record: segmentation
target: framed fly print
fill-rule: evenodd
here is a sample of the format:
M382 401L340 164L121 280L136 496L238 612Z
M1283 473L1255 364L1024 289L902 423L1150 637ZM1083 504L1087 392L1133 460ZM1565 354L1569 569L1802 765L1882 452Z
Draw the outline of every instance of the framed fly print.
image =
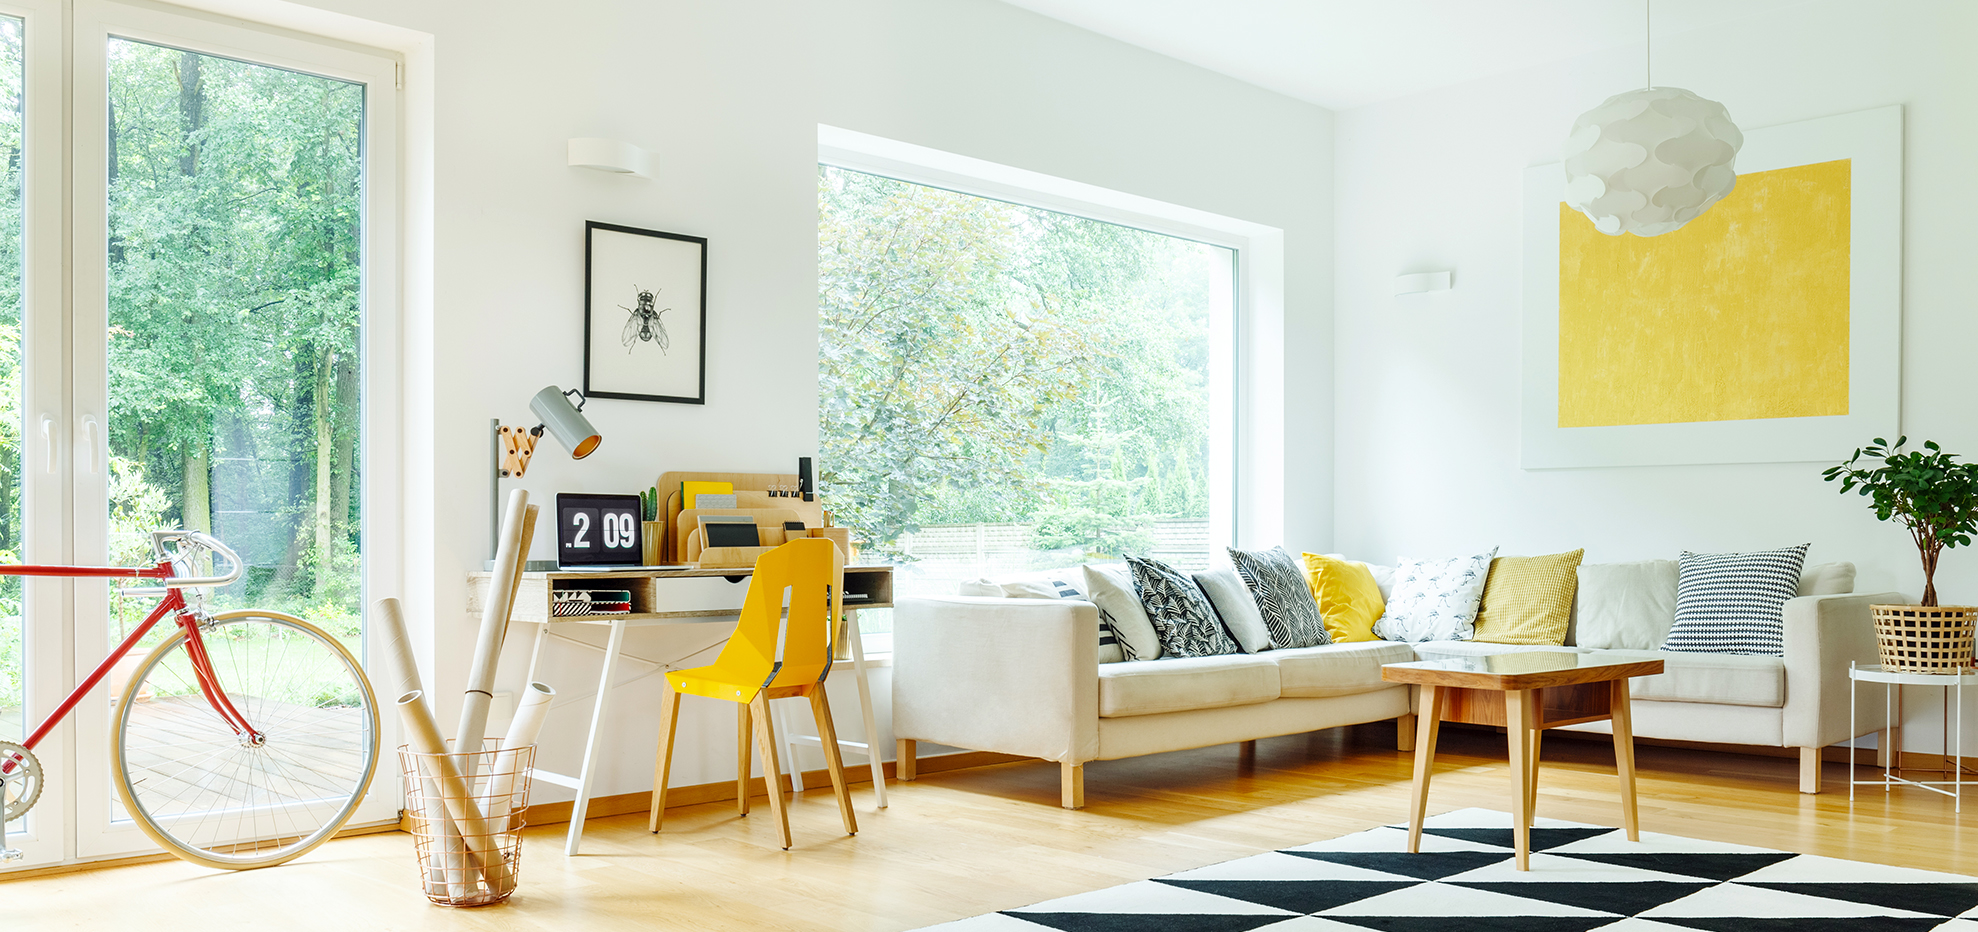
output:
M706 310L706 238L590 221L586 222L585 337L584 396L691 404L705 404Z

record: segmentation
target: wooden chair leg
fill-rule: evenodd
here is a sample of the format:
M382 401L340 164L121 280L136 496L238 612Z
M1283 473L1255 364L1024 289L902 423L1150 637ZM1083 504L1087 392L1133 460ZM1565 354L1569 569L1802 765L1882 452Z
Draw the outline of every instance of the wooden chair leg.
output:
M736 803L739 814L745 818L749 813L750 775L752 768L752 756L751 743L753 736L751 705L737 702L738 729L737 736L737 756Z
M1061 806L1067 809L1079 809L1084 807L1083 764L1075 764L1067 761L1061 763Z
M649 819L649 831L656 833L660 831L664 813L670 770L671 753L675 736L681 695L668 686L664 690L661 703L661 717L658 748L656 753L654 782Z
M821 745L847 834L857 834L857 826L825 687L820 683L810 691L809 697Z
M917 739L898 739L896 743L896 776L899 781L910 782L917 778Z
M792 841L786 804L783 794L782 778L775 751L774 733L766 693L759 692L750 703L756 740L762 757L762 765L771 811L776 819L782 848L786 850L791 847Z

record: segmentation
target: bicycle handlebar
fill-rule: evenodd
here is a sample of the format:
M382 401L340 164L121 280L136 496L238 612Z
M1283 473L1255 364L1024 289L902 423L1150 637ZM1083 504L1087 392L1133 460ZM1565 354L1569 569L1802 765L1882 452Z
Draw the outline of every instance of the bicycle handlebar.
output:
M182 565L189 566L202 550L211 552L226 560L228 571L223 575L206 577L174 576L160 580L158 585L164 588L182 588L222 586L232 583L244 573L245 565L237 553L213 536L202 532L187 530L171 530L152 533L154 556L159 561L171 560L176 568ZM166 549L166 542L177 540L192 546L174 551Z

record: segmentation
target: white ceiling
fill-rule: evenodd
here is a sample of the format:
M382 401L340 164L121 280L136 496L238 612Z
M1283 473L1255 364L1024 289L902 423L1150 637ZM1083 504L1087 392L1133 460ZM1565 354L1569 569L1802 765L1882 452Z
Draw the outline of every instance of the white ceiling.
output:
M1607 49L1625 49L1638 58L1643 37L1643 0L1004 0L1013 5L1330 109L1345 109ZM1669 36L1777 11L1806 0L1655 0L1654 35Z

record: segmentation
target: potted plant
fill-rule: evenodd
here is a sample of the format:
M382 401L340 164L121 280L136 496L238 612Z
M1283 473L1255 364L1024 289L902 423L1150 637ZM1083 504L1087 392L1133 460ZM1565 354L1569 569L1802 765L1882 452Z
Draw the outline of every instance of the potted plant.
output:
M1978 622L1978 608L1940 605L1933 579L1944 549L1969 545L1978 528L1978 463L1961 463L1934 442L1926 441L1922 450L1903 451L1908 438L1901 437L1892 445L1882 438L1856 451L1850 459L1823 472L1826 481L1840 480L1842 494L1853 491L1871 499L1870 507L1881 521L1897 520L1908 529L1920 553L1925 580L1920 606L1873 606L1884 667L1905 672L1949 672L1971 665L1973 628Z

